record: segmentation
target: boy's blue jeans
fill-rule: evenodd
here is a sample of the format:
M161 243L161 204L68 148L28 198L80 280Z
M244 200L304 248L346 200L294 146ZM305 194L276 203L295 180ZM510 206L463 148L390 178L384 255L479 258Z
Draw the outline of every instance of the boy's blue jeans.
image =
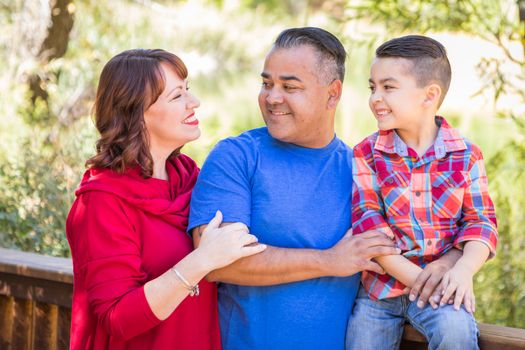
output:
M398 349L402 338L403 326L407 321L427 338L430 350L451 350L458 349L462 350L479 349L477 341L479 332L474 317L462 307L457 312L452 305L445 305L435 310L427 304L423 309L417 308L416 301L412 302L404 295L399 297L375 301L370 299L361 286L347 328L346 341L346 350L391 350Z

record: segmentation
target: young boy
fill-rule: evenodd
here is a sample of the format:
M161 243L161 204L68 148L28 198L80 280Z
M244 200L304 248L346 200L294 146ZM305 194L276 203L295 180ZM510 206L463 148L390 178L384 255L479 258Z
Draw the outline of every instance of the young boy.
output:
M371 66L369 106L377 120L379 131L368 137L354 148L353 175L354 179L352 221L354 235L370 230L382 231L396 241L403 254L396 256L385 256L376 260L388 274L382 275L365 271L362 276L362 285L348 324L346 349L399 349L404 322L408 321L428 339L430 349L478 349L477 340L478 331L472 313L475 309L473 294L473 276L488 258L494 255L497 241L496 219L493 204L487 192L487 182L482 154L479 148L459 135L444 118L436 115L449 87L452 72L445 49L439 42L424 36L410 35L388 41L379 47ZM417 276L428 263L436 260L452 248L463 249L463 254L452 269L445 274L442 281L443 290L439 308L435 310L429 306L420 308L404 294L404 289L413 284Z

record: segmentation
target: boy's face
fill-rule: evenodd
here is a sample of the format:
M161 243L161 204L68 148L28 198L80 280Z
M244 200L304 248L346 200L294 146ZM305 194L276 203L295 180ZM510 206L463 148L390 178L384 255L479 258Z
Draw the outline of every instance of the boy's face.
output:
M378 123L379 130L403 129L416 127L423 122L425 110L426 91L425 87L418 87L415 77L411 74L412 62L403 58L376 58L372 61L369 83L371 92L369 100L369 105Z

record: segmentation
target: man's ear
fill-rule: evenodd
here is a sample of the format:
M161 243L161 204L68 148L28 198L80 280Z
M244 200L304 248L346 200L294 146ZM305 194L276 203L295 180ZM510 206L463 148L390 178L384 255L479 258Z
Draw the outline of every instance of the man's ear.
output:
M430 83L425 89L425 98L424 103L426 107L430 107L434 105L435 105L437 109L439 106L442 94L442 90L440 86L439 85L435 83Z
M341 97L342 91L342 82L338 79L337 79L330 83L328 91L329 95L329 98L327 102L327 108L330 109L335 109Z

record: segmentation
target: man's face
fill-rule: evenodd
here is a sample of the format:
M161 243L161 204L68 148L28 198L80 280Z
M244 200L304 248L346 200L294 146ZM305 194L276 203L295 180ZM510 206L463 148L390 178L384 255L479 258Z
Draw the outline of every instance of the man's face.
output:
M330 85L319 73L319 61L315 51L311 46L304 45L298 47L285 49L275 48L270 51L266 58L262 75L262 84L258 99L263 118L272 137L284 142L292 143L303 147L314 148L325 147L334 137L333 119L330 115L330 109L336 109L328 103L330 96Z

